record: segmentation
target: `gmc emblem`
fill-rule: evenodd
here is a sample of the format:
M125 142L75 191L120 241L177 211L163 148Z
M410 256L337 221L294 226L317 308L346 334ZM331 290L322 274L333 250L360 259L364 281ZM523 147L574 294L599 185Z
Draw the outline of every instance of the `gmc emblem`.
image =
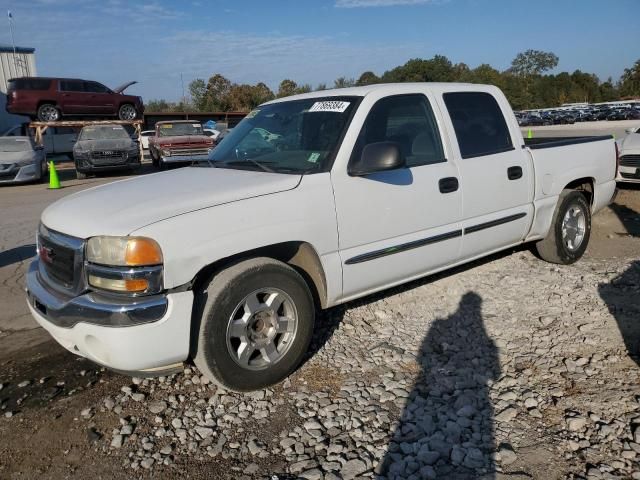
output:
M41 246L39 251L39 255L42 261L49 263L53 263L53 259L55 258L55 253L52 248Z

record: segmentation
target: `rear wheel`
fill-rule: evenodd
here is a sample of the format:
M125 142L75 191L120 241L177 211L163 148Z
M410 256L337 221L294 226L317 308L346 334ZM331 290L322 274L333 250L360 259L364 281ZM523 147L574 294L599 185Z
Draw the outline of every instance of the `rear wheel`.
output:
M315 312L312 296L304 279L291 267L281 262L268 258L256 258L240 262L215 275L196 303L196 315L200 312L197 349L194 360L199 369L211 379L226 388L238 391L247 391L259 389L278 383L292 373L302 360L312 336Z
M119 119L125 121L129 121L134 120L137 116L137 112L134 106L130 104L124 104L119 107L118 114Z
M55 105L48 103L46 103L39 106L37 112L37 117L39 121L47 122L58 121L61 116L59 109Z
M536 243L535 247L540 257L548 262L562 264L572 264L581 258L586 250L590 238L591 224L591 214L589 205L586 198L581 192L566 189L560 196L558 204L554 213L550 230L544 239Z

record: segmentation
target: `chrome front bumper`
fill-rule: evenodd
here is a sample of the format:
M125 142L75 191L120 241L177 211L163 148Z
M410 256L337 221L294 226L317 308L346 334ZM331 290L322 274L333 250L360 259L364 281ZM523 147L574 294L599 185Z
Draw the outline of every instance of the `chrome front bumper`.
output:
M197 154L195 155L179 155L161 156L160 159L162 163L194 162L205 161L208 159L208 154Z
M167 296L163 294L133 298L107 295L94 292L85 293L78 296L69 296L50 288L41 278L38 265L40 260L36 260L31 263L27 274L26 285L27 296L30 306L49 322L56 326L64 328L71 328L80 323L86 323L100 326L113 327L126 327L154 322L163 318L167 312L168 304Z

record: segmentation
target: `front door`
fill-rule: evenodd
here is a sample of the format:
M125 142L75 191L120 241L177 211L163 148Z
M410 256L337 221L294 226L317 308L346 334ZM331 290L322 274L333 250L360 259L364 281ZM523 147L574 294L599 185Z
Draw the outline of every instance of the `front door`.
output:
M457 261L461 243L461 226L462 196L458 184L458 174L456 166L446 159L439 128L429 99L424 93L383 97L377 100L366 97L359 109L374 102L362 126L354 146L350 162L359 157L365 145L378 142L396 142L409 168L375 173L364 176L350 176L346 168L334 168L332 172L337 215L340 254L343 265L343 300L408 280Z
M85 89L87 93L87 101L88 113L97 114L112 114L116 113L116 107L114 103L114 94L105 86L97 82L91 81L87 81L85 84Z

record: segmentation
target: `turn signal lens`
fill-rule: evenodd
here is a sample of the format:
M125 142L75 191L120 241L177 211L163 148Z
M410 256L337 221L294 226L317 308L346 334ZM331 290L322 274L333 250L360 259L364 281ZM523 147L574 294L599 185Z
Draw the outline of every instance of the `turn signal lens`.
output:
M100 289L118 292L128 292L130 293L143 292L148 289L149 285L147 279L112 279L100 277L93 275L89 275L89 284Z
M133 237L128 242L125 257L125 262L127 266L142 266L157 265L161 264L163 260L161 250L158 244L152 239L140 237Z

